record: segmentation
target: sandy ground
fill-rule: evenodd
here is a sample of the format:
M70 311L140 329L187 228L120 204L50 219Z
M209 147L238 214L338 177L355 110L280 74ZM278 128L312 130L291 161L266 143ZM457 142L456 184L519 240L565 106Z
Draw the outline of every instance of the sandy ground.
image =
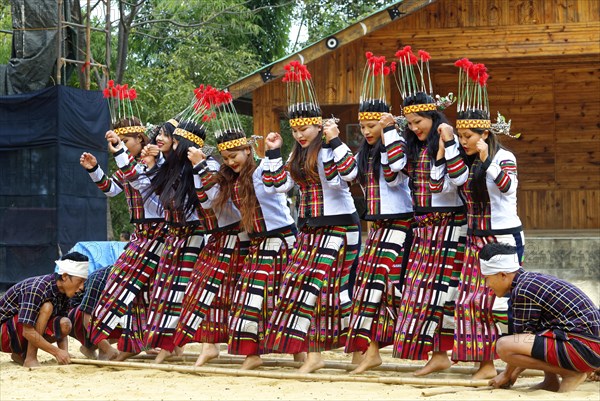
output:
M411 400L415 399L456 400L600 400L600 383L585 382L577 390L566 395L540 390L533 391L526 389L474 391L459 387L446 386L447 393L429 397L422 396L422 392L437 387L353 382L330 382L225 376L191 373L168 372L149 369L103 367L75 364L60 367L49 354L41 351L39 357L43 367L32 370L21 367L11 361L9 354L0 353L0 400L251 400ZM598 304L600 291L597 284L576 283ZM373 371L366 374L370 377L412 377L410 373ZM454 379L470 379L467 374L439 373L431 375L427 378L446 378L450 385ZM350 362L350 357L339 351L324 353L327 360ZM384 349L382 355L385 363L404 364L409 362L393 359L389 351ZM79 351L79 343L71 338L70 349L75 358L85 358ZM319 374L347 375L346 371L334 369L321 369ZM199 353L200 345L192 344L185 348L187 353ZM528 377L520 379L517 383L537 383L541 378ZM260 370L272 370L278 372L295 372L294 368L264 368ZM211 365L206 366L232 368L237 365ZM288 358L292 357L271 355L266 357ZM193 362L182 362L178 364L191 366ZM502 361L497 361L496 366L503 367Z

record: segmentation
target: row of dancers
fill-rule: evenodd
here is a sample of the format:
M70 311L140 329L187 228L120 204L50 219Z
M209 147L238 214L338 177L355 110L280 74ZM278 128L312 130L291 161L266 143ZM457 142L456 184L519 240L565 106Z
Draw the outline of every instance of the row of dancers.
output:
M498 322L508 323L506 303L489 291L479 270L478 251L488 242L503 242L516 246L522 262L524 241L521 223L516 212L517 173L515 156L501 145L497 136L509 133L510 125L501 117L494 125L490 120L485 66L459 59L458 120L453 128L441 110L452 103L453 97L434 96L429 74L429 55L421 50L416 56L409 47L399 50L393 64L368 52L362 84L358 118L364 139L355 155L341 139L336 119L323 119L308 69L297 61L287 65L283 79L288 88L288 113L294 144L286 162L282 157L283 136L273 131L264 137L265 158L257 159L252 138L245 135L229 94L206 85L198 87L190 107L161 126L151 145L139 118L124 115L105 136L120 169L109 179L91 154L83 153L80 161L100 189L109 197L125 191L135 229L126 251L110 270L104 289L90 319L89 344L98 345L109 338L119 324L126 339L108 357L121 360L147 349L160 349L155 361L159 363L191 341L204 344L196 365L201 365L218 355L218 343L227 343L230 354L245 355L244 370L259 367L263 353L287 353L304 362L299 371L312 372L325 365L320 352L343 347L357 365L356 374L381 364L379 349L392 344L395 358L429 360L416 376L448 368L453 361L479 362L474 379L495 377L494 346L499 334ZM361 255L360 221L348 186L356 182L362 187L367 207L363 217L370 226ZM385 89L390 75L395 76L403 101L403 118L392 116ZM297 224L293 219L285 194L296 186L300 189ZM205 136L214 134L222 164L210 154ZM117 87L118 110L129 110L119 92Z

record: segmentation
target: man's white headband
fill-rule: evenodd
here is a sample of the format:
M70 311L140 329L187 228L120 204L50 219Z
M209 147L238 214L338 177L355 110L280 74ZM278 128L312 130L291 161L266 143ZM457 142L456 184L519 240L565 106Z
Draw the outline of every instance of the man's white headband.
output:
M87 279L88 275L88 271L89 263L88 261L83 262L79 262L66 259L68 260L59 260L55 261L58 267L57 273L61 274L66 273L70 275L79 277Z
M504 254L499 254L492 257L488 260L480 259L480 267L482 275L487 276L496 274L501 272L510 273L518 270L520 267L518 256L516 253L508 255Z

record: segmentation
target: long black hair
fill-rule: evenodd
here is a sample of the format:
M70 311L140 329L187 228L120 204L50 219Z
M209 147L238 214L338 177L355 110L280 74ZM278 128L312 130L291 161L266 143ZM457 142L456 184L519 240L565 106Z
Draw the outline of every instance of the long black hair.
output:
M171 151L167 157L163 165L155 171L151 178L151 190L158 195L163 208L179 211L184 211L186 215L195 208L199 206L199 202L195 189L193 177L193 167L186 156L190 147L199 147L195 143L178 135L174 135L173 139L178 141L176 148ZM183 121L177 127L196 135L203 140L205 139L205 128L191 121Z
M435 160L439 146L439 137L438 128L441 123L448 123L446 116L441 112L437 110L430 111L416 112L420 116L432 120L432 126L424 144L420 141L413 131L406 127L404 131L404 136L406 140L407 148L407 156L409 161L416 161L422 147L427 145L427 153L430 159ZM411 105L424 104L431 104L435 102L432 97L422 92L418 92L417 94L403 99L403 107Z
M469 187L473 200L477 203L485 203L489 198L486 183L486 171L484 168L483 163L477 163L474 167L473 165L474 161L480 156L476 153L466 158L467 165L472 169L473 177L469 183ZM493 159L498 150L503 147L499 142L497 137L490 129L470 128L470 130L482 136L487 131L488 135L485 140L488 145L488 158ZM488 114L480 110L466 110L458 113L457 117L459 120L466 119L484 120L489 119Z
M378 140L375 144L371 145L363 137L357 153L358 178L361 186L365 187L366 183L366 174L369 168L369 160L371 160L372 168L375 179L378 181L381 161L381 152L383 147L381 137ZM390 108L385 102L377 99L373 99L361 102L359 106L359 112L389 112Z

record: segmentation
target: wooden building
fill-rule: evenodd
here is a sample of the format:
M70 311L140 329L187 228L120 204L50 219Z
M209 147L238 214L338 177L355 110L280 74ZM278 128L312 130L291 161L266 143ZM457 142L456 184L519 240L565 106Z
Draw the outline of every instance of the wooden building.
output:
M492 117L498 110L512 121L513 132L523 133L520 140L503 137L501 142L516 154L519 174L518 211L526 230L600 229L600 0L406 0L390 3L389 7L331 36L233 83L229 88L241 106L245 103L254 118L254 132L260 135L279 128L285 112L286 89L280 78L285 64L296 58L307 64L313 76L318 98L325 116L332 114L341 119L341 131L357 123L358 90L367 50L392 59L396 50L407 45L430 52L434 92L444 95L457 90L458 69L452 64L462 56L487 65L490 76L488 88ZM393 79L390 83L393 112L400 110L400 97ZM456 113L453 105L446 113L451 122L455 121Z

